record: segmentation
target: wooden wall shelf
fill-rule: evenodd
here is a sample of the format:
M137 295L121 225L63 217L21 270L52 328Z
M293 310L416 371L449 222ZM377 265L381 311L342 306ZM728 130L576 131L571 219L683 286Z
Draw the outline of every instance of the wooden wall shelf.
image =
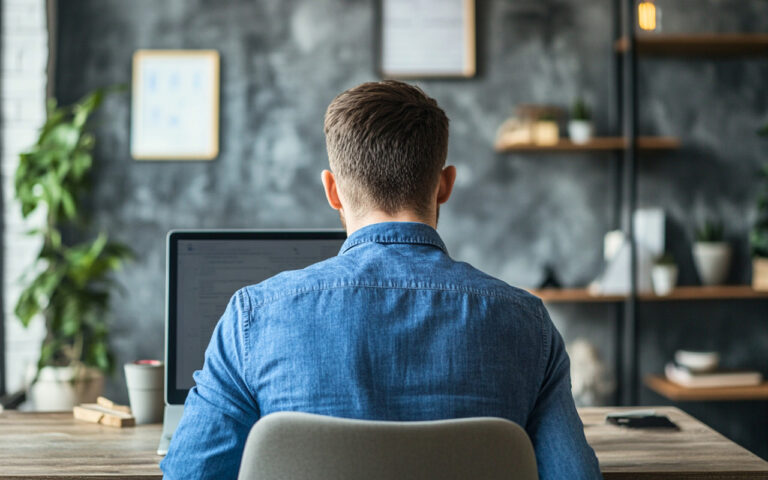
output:
M593 295L585 288L565 288L561 289L529 289L528 291L539 298L546 303L603 303L620 302L625 300L627 296L621 295Z
M729 285L725 286L714 286L710 287L698 286L684 286L678 287L669 295L663 296L659 296L652 294L642 294L637 297L644 301L664 301L687 300L746 299L759 299L763 298L768 299L768 291L757 291L748 285Z
M665 377L654 375L645 377L644 382L647 387L657 393L673 401L729 401L752 400L768 400L768 381L755 386L735 387L699 388L690 388L681 386L669 381Z
M602 151L619 151L627 148L627 143L623 137L596 137L587 143L581 144L576 144L567 139L561 139L558 143L553 145L519 144L508 145L502 144L496 144L494 149L498 152L579 152ZM637 140L637 147L642 150L672 150L680 147L680 141L672 137L639 137Z
M730 285L728 286L705 287L699 286L687 286L677 287L671 294L664 296L658 296L654 294L638 294L638 300L648 302L698 300L727 300L750 299L768 299L768 291L757 291L746 285ZM568 288L564 289L532 289L528 291L548 303L601 303L620 302L626 299L627 295L594 295L584 288Z
M715 56L768 55L768 34L757 33L753 34L716 34L653 34L639 35L636 39L637 53L641 55L680 55ZM628 39L624 37L615 42L614 48L619 52L626 52L628 48Z

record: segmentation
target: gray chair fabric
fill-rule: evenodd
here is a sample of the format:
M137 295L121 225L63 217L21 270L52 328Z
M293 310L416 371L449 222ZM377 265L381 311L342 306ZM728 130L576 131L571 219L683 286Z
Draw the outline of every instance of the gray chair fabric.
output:
M281 412L268 415L257 422L247 437L238 480L411 480L447 480L470 479L497 480L536 480L538 476L534 451L526 432L514 422L497 418L474 418L420 422L389 422L344 419L296 412Z

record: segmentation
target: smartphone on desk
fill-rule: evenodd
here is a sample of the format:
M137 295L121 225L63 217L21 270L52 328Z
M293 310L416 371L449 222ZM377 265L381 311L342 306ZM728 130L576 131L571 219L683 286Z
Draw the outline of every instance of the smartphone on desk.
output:
M611 413L606 415L606 421L612 424L629 428L644 429L652 428L654 429L661 428L677 430L681 429L665 415L656 415L656 412L652 410L643 410L641 411L632 411Z

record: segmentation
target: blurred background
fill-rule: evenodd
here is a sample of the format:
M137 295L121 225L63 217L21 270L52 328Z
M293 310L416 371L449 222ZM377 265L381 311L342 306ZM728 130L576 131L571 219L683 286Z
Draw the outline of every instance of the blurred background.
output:
M768 160L768 141L757 133L768 121L768 51L757 55L643 55L640 49L632 82L625 77L627 57L614 48L621 17L613 0L476 0L475 9L476 73L466 78L418 78L413 80L444 108L451 122L448 162L459 169L453 198L442 208L438 230L452 255L516 286L537 290L546 281L548 266L561 288L580 289L564 302L551 287L539 291L568 345L577 345L580 359L602 372L587 403L610 404L676 405L764 458L768 458L768 395L765 391L747 398L697 398L681 401L645 386L645 376L660 375L677 350L716 351L723 366L768 374L768 296L752 290L753 251L749 238L759 218L760 169ZM366 0L66 0L4 0L2 7L2 107L4 386L8 393L22 388L39 358L47 323L37 314L25 329L13 308L27 283L19 278L38 255L44 239L23 233L45 223L44 210L23 219L13 184L21 153L32 148L46 119L46 97L69 106L100 87L126 86L107 94L85 126L95 141L89 191L78 197L77 221L61 227L65 243L91 240L101 231L130 248L135 256L110 276L118 283L105 314L114 373L107 377L105 393L115 401L128 401L121 365L137 359L164 357L165 234L173 228L302 228L339 227L338 216L324 201L319 172L328 165L322 126L325 109L337 93L363 82L380 79L382 2ZM133 55L139 49L213 49L220 54L219 152L213 161L148 161L131 158ZM605 270L604 236L627 223L627 185L636 185L635 207L663 212L663 247L679 270L677 285L697 287L703 283L694 256L696 240L726 243L731 251L726 277L719 282L741 290L697 291L661 302L652 294L629 304L625 295L596 299L584 289ZM627 132L627 86L636 90L636 128L641 135L674 139L656 152L639 148L631 173L624 146L599 149L505 146L500 126L510 117L520 116L520 105L549 105L567 113L556 119L562 139L568 137L566 117L576 118L574 102L586 105L595 137L617 137ZM764 0L657 0L659 26L647 35L768 33L768 3ZM635 349L630 379L626 348ZM636 335L627 343L627 324Z

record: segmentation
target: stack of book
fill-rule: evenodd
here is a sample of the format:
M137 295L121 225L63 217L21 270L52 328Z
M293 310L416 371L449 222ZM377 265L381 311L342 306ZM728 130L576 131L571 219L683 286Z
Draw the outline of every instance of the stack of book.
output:
M755 371L716 370L704 371L697 371L671 361L665 368L665 374L668 380L682 386L692 388L707 388L748 386L759 385L763 379L762 373Z

